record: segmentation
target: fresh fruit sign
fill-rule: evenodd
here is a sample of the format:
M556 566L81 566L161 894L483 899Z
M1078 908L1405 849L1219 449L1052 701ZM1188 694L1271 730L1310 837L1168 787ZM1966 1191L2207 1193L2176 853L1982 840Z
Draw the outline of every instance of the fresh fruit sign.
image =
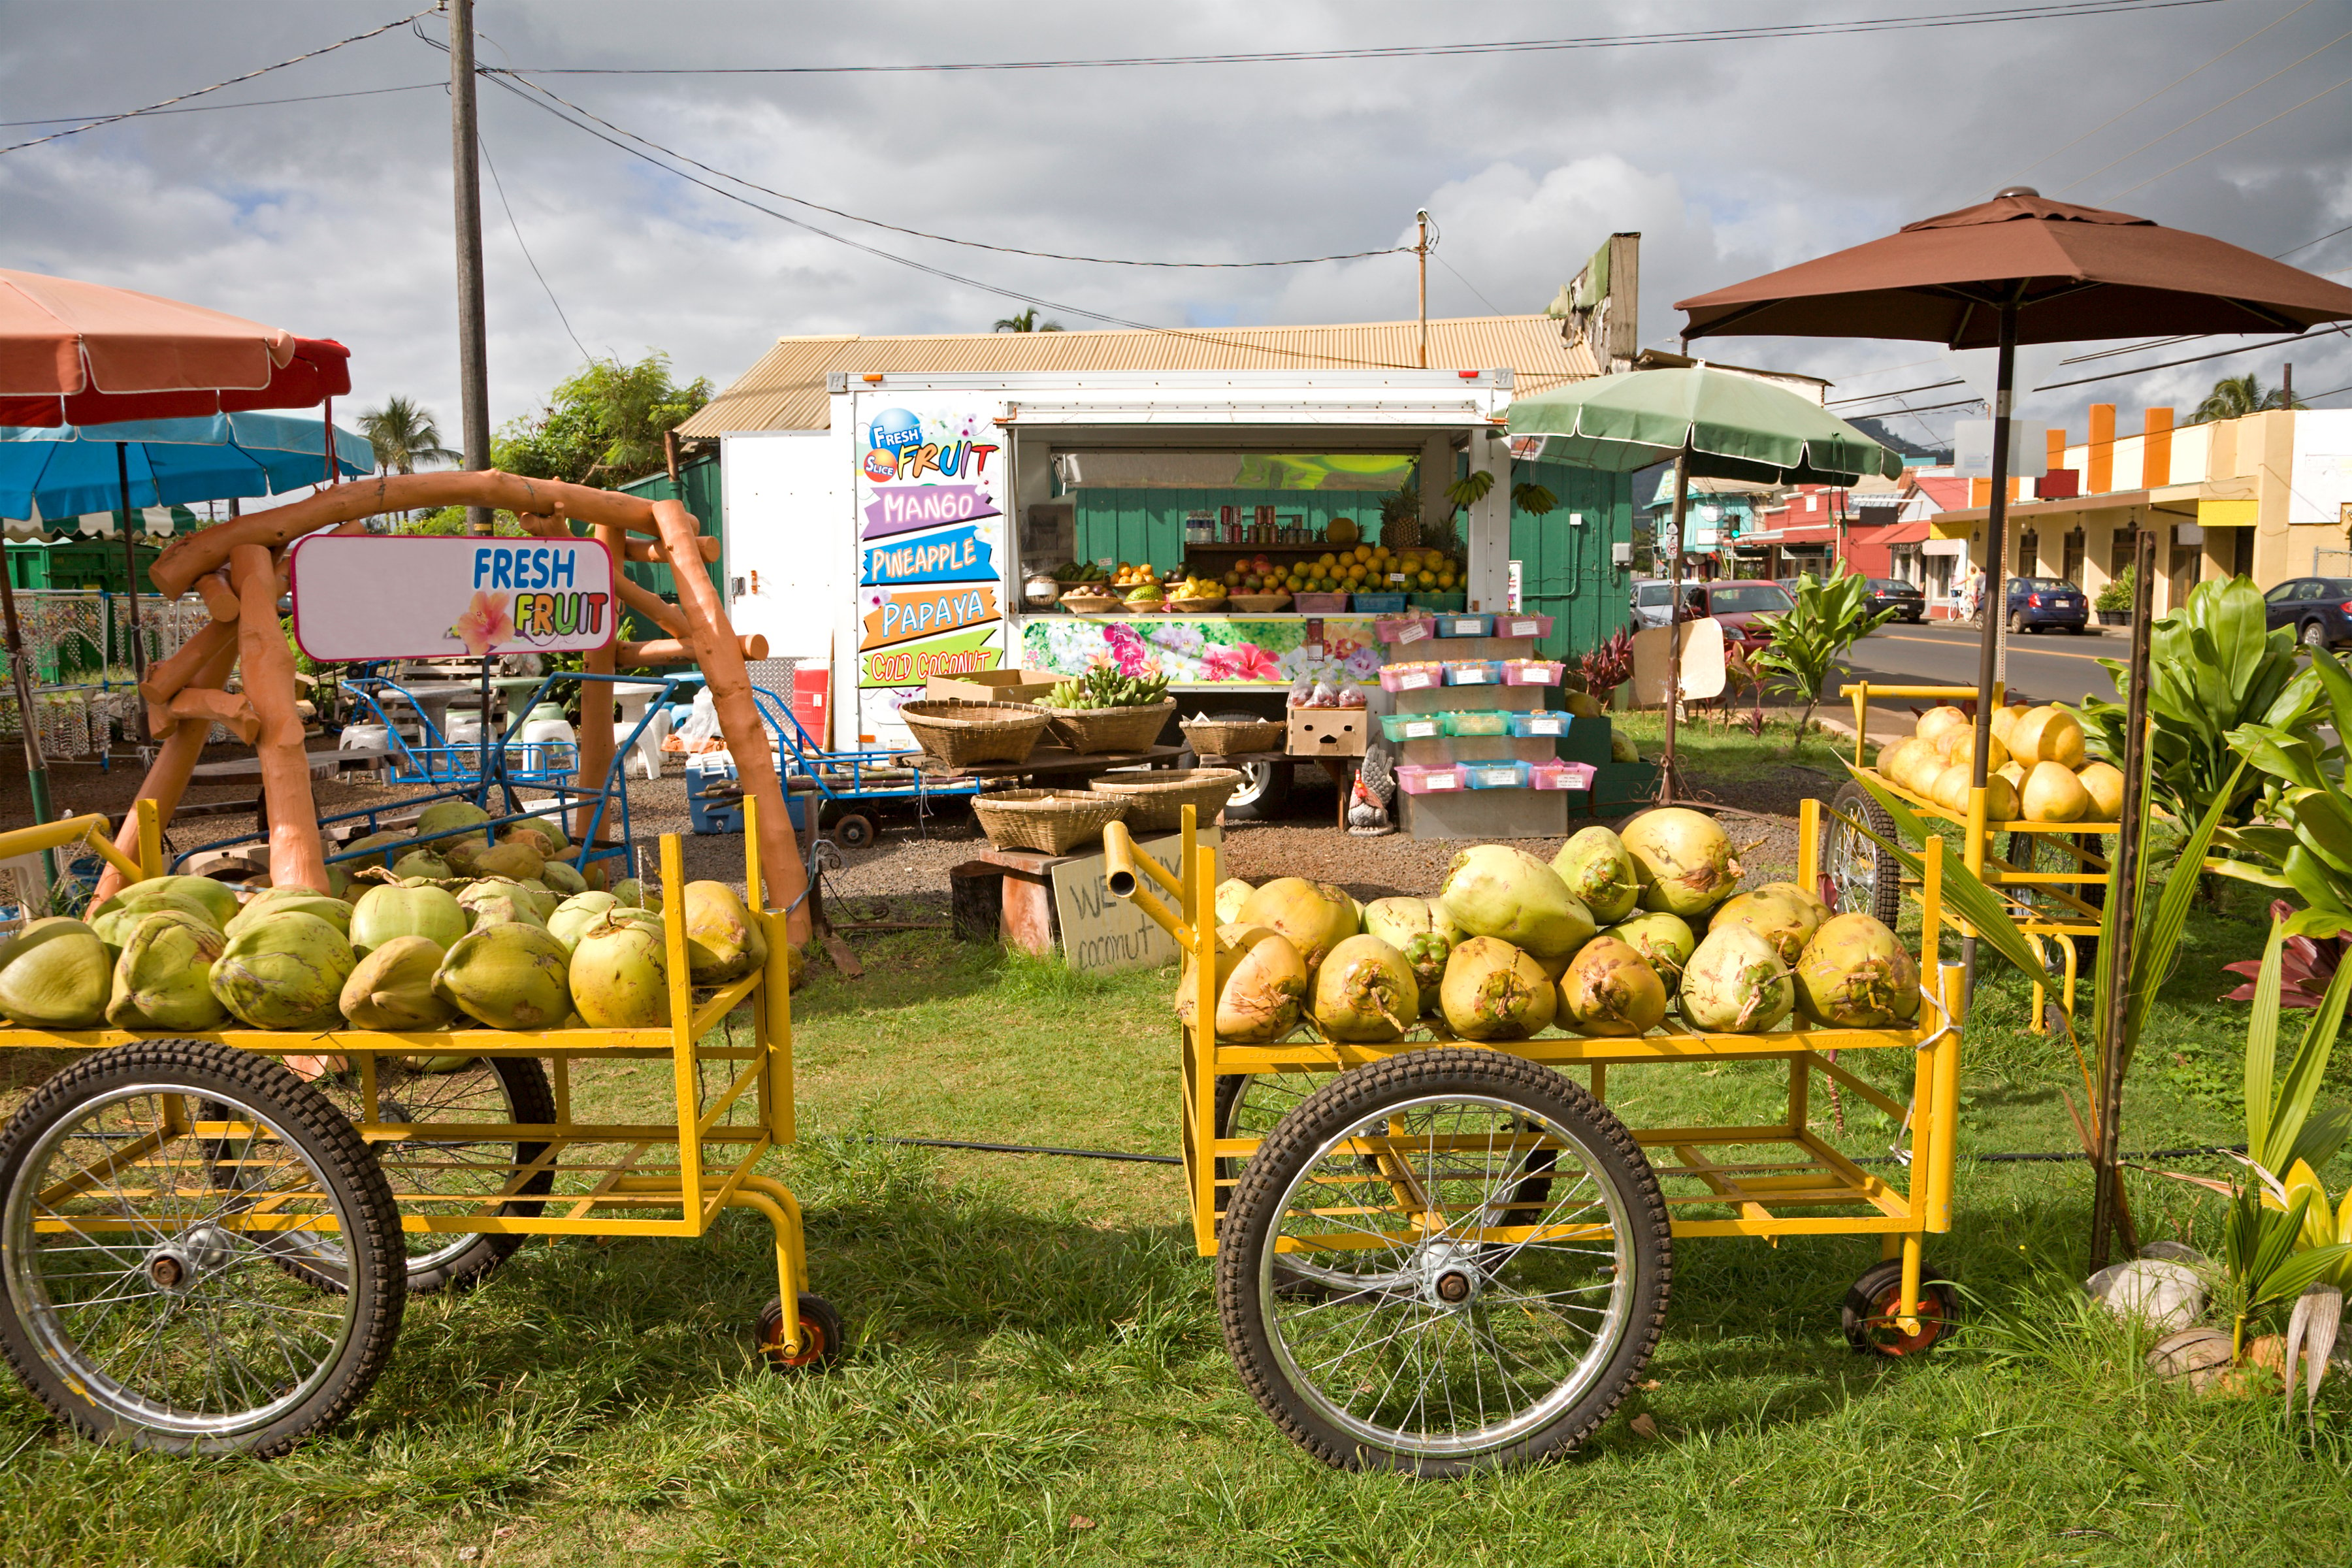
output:
M514 540L321 533L297 542L289 556L293 630L298 646L313 660L323 663L397 658L484 657L514 653L588 651L610 645L616 631L612 555L597 540Z

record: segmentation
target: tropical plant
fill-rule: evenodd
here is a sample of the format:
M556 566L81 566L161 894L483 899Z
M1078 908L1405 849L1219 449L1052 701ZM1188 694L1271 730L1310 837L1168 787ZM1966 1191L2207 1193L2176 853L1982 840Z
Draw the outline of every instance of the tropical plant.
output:
M394 532L404 535L438 537L459 537L468 533L467 510L463 507L446 507L407 518L396 524ZM492 514L492 534L500 537L521 537L527 533L515 514L500 509Z
M1632 679L1633 665L1633 638L1636 627L1629 623L1599 647L1580 656L1579 668L1587 692L1605 703L1612 692Z
M379 473L413 474L419 463L454 463L461 460L463 454L442 446L437 425L430 412L405 397L391 396L379 407L362 412L358 419L359 428L372 445Z
M2221 835L2221 853L2207 863L2207 870L2279 891L2293 892L2309 911L2352 921L2352 798L2341 786L2343 754L2340 744L2323 747L2315 737L2325 719L2290 714L2290 726L2246 722L2228 731L2223 739L2252 770L2250 793L2242 808L2249 821ZM2297 679L2309 679L2321 690L2322 714L2352 712L2352 677L2326 649L2315 649L2312 664Z
M2124 612L2131 609L2136 589L2136 564L2126 566L2109 580L2095 598L2095 609L2109 612Z
M2306 407L2301 400L2291 398L2284 388L2263 389L2256 374L2252 373L2218 379L2208 395L2184 423L2190 425L2231 419L2263 411Z
M1868 606L1868 580L1845 570L1842 563L1839 571L1825 582L1806 574L1801 577L1790 611L1760 617L1770 630L1770 642L1753 662L1777 677L1776 689L1797 695L1803 706L1790 755L1801 748L1832 668L1854 640L1889 621L1895 613L1893 608L1874 612Z
M2311 1010L2320 1005L2326 991L2345 960L2347 940L2343 934L2315 937L2305 933L2288 936L2282 953L2282 984L2279 1005L2286 1010ZM2221 1001L2252 1002L2262 966L2261 961L2249 959L2224 964L2223 971L2245 975L2247 983L2222 995ZM2273 900L2268 911L2273 922L2292 920L2297 912L2296 907L2282 900Z
M1491 470L1475 469L1446 487L1445 497L1455 508L1466 508L1475 504L1490 493L1496 480ZM1514 509L1539 518L1559 508L1559 499L1547 486L1532 481L1515 482L1510 492Z
M992 331L1002 332L1047 332L1063 331L1059 323L1052 321L1038 321L1035 307L1030 307L1012 316L997 319L992 325Z
M655 351L633 366L615 360L592 362L557 385L541 414L511 422L501 429L491 451L494 465L511 473L614 489L664 467L663 437L709 402L711 389L707 378L681 384L673 378L667 355Z
M2313 669L2301 667L2292 629L2266 630L2263 599L2249 578L2199 584L2184 607L2154 621L2150 628L2149 693L2153 794L2157 804L2184 822L2200 819L2228 779L2237 780L2224 798L2223 826L2234 829L2250 821L2263 786L2260 775L2241 772L2231 731L2250 724L2281 731L2302 731L2332 721L2331 693ZM2087 697L2078 711L2089 752L2122 765L2129 715L2122 704ZM2100 658L2123 691L2129 675L2122 660Z

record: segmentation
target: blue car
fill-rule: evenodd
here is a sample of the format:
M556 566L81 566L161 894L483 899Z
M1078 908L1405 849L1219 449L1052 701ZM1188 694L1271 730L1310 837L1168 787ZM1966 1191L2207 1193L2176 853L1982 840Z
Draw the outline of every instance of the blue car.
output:
M2011 632L2042 631L2059 626L2079 636L2090 627L2090 600L2074 583L2062 579L2041 577L2012 577L2008 580L2007 613Z

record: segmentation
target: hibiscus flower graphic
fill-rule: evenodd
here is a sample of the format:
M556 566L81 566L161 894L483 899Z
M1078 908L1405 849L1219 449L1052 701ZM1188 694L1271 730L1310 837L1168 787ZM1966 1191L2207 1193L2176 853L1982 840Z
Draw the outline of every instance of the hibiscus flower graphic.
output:
M1104 640L1108 646L1110 662L1122 676L1147 677L1158 674L1158 664L1140 635L1129 627L1113 625L1103 627Z
M1203 672L1211 680L1275 682L1284 679L1282 668L1265 650L1253 644L1244 643L1226 647L1211 648L1204 652L1202 660Z
M470 656L480 657L489 654L495 646L515 637L515 626L508 606L508 595L486 591L476 591L468 606L450 629L450 635L464 644Z

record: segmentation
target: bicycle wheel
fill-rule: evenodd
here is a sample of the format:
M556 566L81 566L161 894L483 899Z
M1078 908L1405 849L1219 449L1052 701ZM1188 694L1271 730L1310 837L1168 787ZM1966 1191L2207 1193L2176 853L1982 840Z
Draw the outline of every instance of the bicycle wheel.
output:
M1893 819L1862 784L1850 782L1839 789L1822 823L1818 854L1819 896L1836 912L1859 912L1872 915L1891 929L1895 926L1901 910L1902 862L1842 818L1857 822L1890 843L1896 841Z
M33 1394L61 1419L92 1438L174 1453L278 1455L343 1417L363 1395L390 1355L406 1300L395 1207L382 1172L357 1131L319 1093L273 1060L207 1041L147 1041L95 1054L52 1078L21 1108L0 1138L1 1351ZM327 1298L287 1277L267 1240L288 1225L337 1237L347 1261L345 1289Z
M369 1116L356 1064L311 1083L350 1121L551 1124L557 1118L552 1091L541 1062L532 1058L476 1057L450 1071L429 1071L415 1064L438 1059L377 1057L377 1115ZM554 1184L553 1163L518 1182L517 1175L544 1152L545 1142L466 1137L436 1138L426 1132L373 1144L402 1213L413 1215L477 1215L501 1193L546 1194ZM412 1295L469 1289L497 1268L529 1239L524 1236L404 1231L408 1288ZM280 1262L290 1273L322 1289L340 1290L345 1278L341 1249L331 1238L291 1231L279 1239ZM534 1217L544 1205L516 1196L496 1205L495 1214Z
M1494 1051L1444 1047L1346 1072L1284 1119L1243 1175L1217 1259L1218 1308L1228 1347L1251 1394L1285 1433L1327 1464L1449 1476L1569 1451L1598 1429L1642 1372L1662 1331L1672 1270L1664 1200L1631 1133L1580 1087L1551 1070ZM1285 1289L1282 1273L1304 1255L1327 1284L1311 1292ZM1549 1157L1540 1199L1519 1201L1535 1155Z

